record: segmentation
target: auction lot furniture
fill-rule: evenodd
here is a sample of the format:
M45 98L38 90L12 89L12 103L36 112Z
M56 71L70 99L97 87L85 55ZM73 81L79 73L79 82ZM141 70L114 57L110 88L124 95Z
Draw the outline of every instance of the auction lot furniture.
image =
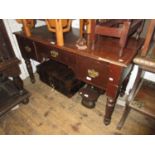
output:
M58 46L56 43L55 34L49 32L46 26L44 26L33 29L30 37L25 36L23 32L18 32L14 33L17 39L22 55L25 60L26 65L32 82L35 82L35 78L33 74L32 67L30 61L32 59L42 63L47 60L51 59L66 65L74 71L76 78L84 82L106 91L107 98L107 102L104 117L104 122L107 126L110 122L111 118L115 105L118 95L125 90L129 77L132 67L132 60L137 53L138 49L140 49L143 43L142 39L137 40L134 38L130 38L127 43L126 47L124 49L124 54L120 59L118 55L119 53L119 39L115 38L111 38L105 37L98 39L95 45L95 50L88 46L88 48L84 50L81 50L76 47L76 42L80 37L79 29L72 28L71 31L64 34L64 46ZM86 39L90 39L87 36Z
M122 128L129 113L131 109L133 109L137 111L150 117L155 119L155 83L148 81L144 79L144 75L145 71L149 71L150 72L155 73L155 47L154 40L151 44L151 41L153 34L155 26L155 20L151 20L147 31L148 31L146 36L144 44L140 54L133 59L134 63L139 66L138 72L132 89L127 97L126 102L126 106L122 117L119 123L118 124L117 128L120 129Z

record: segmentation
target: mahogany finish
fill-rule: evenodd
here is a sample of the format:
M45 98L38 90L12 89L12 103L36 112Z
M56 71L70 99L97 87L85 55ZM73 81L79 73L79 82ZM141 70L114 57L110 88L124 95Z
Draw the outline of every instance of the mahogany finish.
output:
M110 122L112 113L118 96L121 89L121 86L130 73L132 65L132 58L136 55L137 51L141 46L144 40L137 40L133 38L129 39L128 43L125 49L124 55L120 59L118 55L119 43L119 39L113 38L109 38L103 37L98 40L95 45L95 49L91 49L88 45L88 48L84 50L79 50L76 46L76 42L79 38L79 29L72 29L72 31L64 34L64 46L58 46L56 43L56 39L55 35L50 33L45 26L42 27L36 28L32 31L32 35L30 37L26 37L22 32L17 32L15 33L22 55L26 62L27 67L29 73L32 81L34 81L34 78L31 65L27 61L31 58L37 61L42 62L49 59L57 61L68 65L74 72L77 78L85 82L95 86L102 89L102 90L106 90L107 100L107 106L104 117L104 122L107 126ZM89 34L86 38L89 43Z

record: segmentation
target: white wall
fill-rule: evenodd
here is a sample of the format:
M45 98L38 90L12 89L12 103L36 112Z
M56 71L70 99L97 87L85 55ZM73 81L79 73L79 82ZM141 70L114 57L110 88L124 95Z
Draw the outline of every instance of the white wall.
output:
M28 75L27 70L23 59L20 52L15 36L12 34L13 32L20 31L21 29L21 25L17 23L14 19L5 19L4 22L8 33L16 55L21 61L20 70L21 68L21 78L24 79L29 76ZM137 66L135 66L133 71L131 77L129 84L127 88L127 93L132 86L135 78L137 70ZM146 73L145 75L145 79L146 78L149 80L155 81L155 75L150 73ZM73 22L72 26L78 28L79 26L79 20L73 20ZM35 67L38 63L34 61L32 61L32 65L34 73L36 71L36 67ZM42 21L38 21L40 22L37 22L37 26L40 26L46 24ZM143 32L142 35L142 36L146 36L145 35L146 32ZM147 26L147 22L145 25L145 30Z
M28 75L28 74L25 63L24 64L24 60L21 55L20 49L19 49L17 41L15 35L12 34L17 31L21 31L22 25L17 23L15 19L5 19L3 20L6 27L6 29L10 38L10 40L12 44L16 57L21 61L20 67L21 71L21 73L20 77L23 79L24 79L29 76ZM36 67L35 67L38 63L34 61L30 61L32 62L33 71L35 72L36 71ZM38 21L36 26L38 26L36 27L46 24L42 21Z

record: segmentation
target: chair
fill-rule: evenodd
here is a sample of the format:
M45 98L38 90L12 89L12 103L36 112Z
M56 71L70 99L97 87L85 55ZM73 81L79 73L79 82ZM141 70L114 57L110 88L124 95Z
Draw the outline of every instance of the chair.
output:
M137 65L139 66L137 75L132 89L131 89L129 94L126 99L126 104L124 112L122 117L120 121L117 126L117 129L121 129L123 126L131 109L133 109L139 112L155 119L155 83L148 81L143 78L144 76L145 71L149 71L150 72L155 73L155 43L152 44L151 39L152 38L155 26L155 20L151 20L149 24L145 40L144 44L139 55L134 58L133 62Z
M80 19L80 37L82 38L86 28L86 33L90 34L91 30L90 26L92 25L90 25L91 19Z
M70 31L71 27L71 24L72 20L68 19L46 19L45 22L46 20L47 27L49 31L56 33L57 44L60 46L63 46L64 44L63 33L66 32ZM35 27L36 20L32 19L16 19L17 22L23 25L23 31L26 36L29 37L31 36L31 29Z
M71 28L71 20L69 19L46 19L45 22L46 20L47 27L49 31L56 33L57 43L59 46L63 46L64 44L63 33L65 32L69 32Z
M91 30L90 31L90 39L92 43L92 48L94 49L96 38L97 35L107 36L110 37L114 37L119 39L119 47L120 45L119 57L122 57L123 53L123 49L125 48L129 35L130 36L136 33L138 33L137 34L136 38L138 39L143 27L143 20L139 19L130 20L126 19L119 19L112 20L113 19L109 20L89 20L89 26Z

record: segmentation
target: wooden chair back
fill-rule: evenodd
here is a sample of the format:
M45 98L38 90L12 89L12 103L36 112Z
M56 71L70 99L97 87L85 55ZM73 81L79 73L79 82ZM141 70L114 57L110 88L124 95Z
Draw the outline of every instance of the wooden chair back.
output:
M143 27L143 20L139 19L135 20L121 19L116 19L114 20L107 20L102 23L103 22L99 22L96 20L92 20L90 21L91 29L90 38L92 41L93 47L92 45L93 49L95 44L96 39L96 35L101 35L110 37L114 37L119 38L120 51L119 52L119 57L122 57L123 53L123 49L125 48L127 41L128 37L132 35L137 32L137 39L138 39Z

